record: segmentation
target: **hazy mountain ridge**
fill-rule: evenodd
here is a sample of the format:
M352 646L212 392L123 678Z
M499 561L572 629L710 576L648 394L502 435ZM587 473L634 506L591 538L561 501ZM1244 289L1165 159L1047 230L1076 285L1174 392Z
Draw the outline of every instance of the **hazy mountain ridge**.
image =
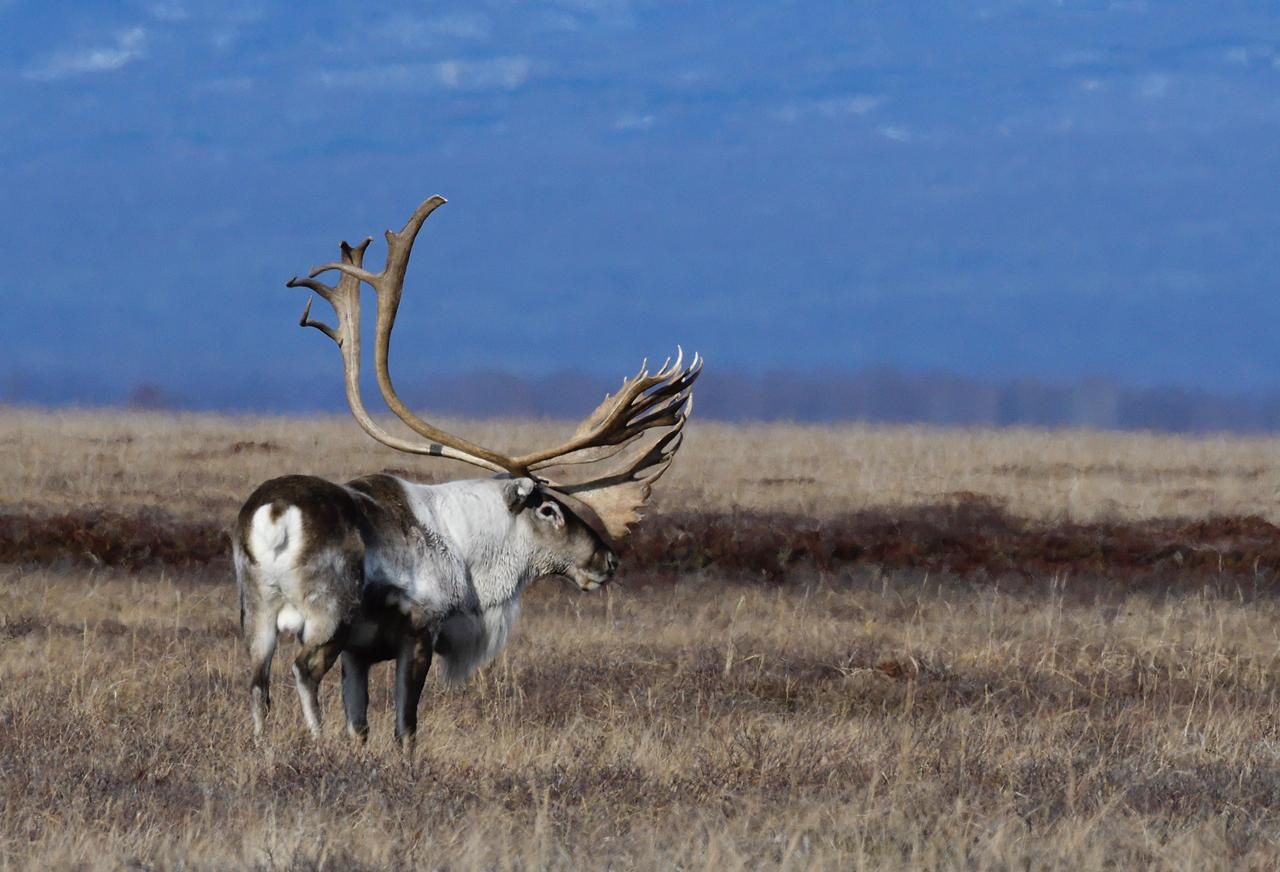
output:
M1231 395L1174 387L1126 387L1100 378L1058 385L1031 380L991 384L946 373L909 373L880 369L853 374L785 371L753 375L706 371L696 391L696 416L725 421L757 421L922 423L949 426L1085 427L1106 430L1153 430L1177 433L1238 432L1280 432L1280 394L1262 393ZM216 391L183 390L148 381L126 388L107 388L85 379L39 381L15 376L0 380L0 403L46 405L110 405L177 410L339 412L345 409L338 380L331 375L282 382L261 376L236 383L223 380ZM415 408L464 417L542 417L572 419L581 416L619 383L570 370L534 378L492 370L406 380L402 393ZM365 396L376 398L376 388L368 385Z

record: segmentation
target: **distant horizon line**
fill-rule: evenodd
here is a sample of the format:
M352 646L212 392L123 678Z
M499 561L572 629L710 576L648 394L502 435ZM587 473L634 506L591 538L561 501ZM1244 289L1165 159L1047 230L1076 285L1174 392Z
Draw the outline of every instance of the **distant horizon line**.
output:
M948 426L1082 427L1120 431L1151 430L1174 433L1280 433L1280 388L1234 392L1176 385L1135 386L1110 376L1088 376L1069 381L1033 376L987 380L946 370L911 371L879 366L845 371L832 368L776 369L757 373L709 370L700 378L696 392L697 418L732 423L754 422L924 424ZM236 380L198 373L184 385L144 379L128 386L103 380L12 373L0 379L0 404L48 409L73 408L297 415L346 411L339 379L308 372L291 378L254 372ZM399 392L411 406L454 417L478 419L529 418L572 420L583 417L621 378L596 376L575 369L530 376L493 367L405 380ZM377 398L377 390L370 385L366 396Z

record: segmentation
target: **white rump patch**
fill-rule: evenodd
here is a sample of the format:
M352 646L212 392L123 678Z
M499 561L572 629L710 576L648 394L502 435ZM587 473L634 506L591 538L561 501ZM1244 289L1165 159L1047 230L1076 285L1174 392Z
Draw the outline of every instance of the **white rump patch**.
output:
M302 515L297 506L289 506L278 518L272 519L272 506L268 504L258 508L255 512L250 526L248 548L256 562L263 567L278 568L292 567L303 546Z

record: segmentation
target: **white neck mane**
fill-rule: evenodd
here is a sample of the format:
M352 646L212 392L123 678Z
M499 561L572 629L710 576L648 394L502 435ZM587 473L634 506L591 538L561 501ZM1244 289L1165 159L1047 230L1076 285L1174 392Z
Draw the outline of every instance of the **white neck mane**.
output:
M447 548L465 571L483 608L499 605L517 595L529 581L549 570L540 565L526 529L508 507L505 496L505 481L498 479L472 479L432 485L405 483L413 510L424 528L437 531Z
M440 629L448 639L449 656L440 655L441 673L449 684L463 681L502 649L519 613L519 597L525 586L548 569L540 565L526 529L513 515L506 502L503 480L481 479L426 485L404 482L410 505L423 528L435 531L442 538L443 553L425 561L415 581L415 598L453 600L457 609Z

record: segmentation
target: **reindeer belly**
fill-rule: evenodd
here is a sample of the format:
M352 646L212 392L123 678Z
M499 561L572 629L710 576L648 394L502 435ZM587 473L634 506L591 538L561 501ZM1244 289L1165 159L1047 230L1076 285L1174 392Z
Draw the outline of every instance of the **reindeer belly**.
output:
M519 597L515 596L503 603L481 610L456 613L444 621L438 634L435 649L440 659L443 677L447 683L460 683L470 677L477 669L491 661L503 648L519 614Z
M374 581L365 587L360 608L347 627L344 647L373 662L394 659L401 643L406 637L423 633L431 623L428 615L416 605L402 589Z

